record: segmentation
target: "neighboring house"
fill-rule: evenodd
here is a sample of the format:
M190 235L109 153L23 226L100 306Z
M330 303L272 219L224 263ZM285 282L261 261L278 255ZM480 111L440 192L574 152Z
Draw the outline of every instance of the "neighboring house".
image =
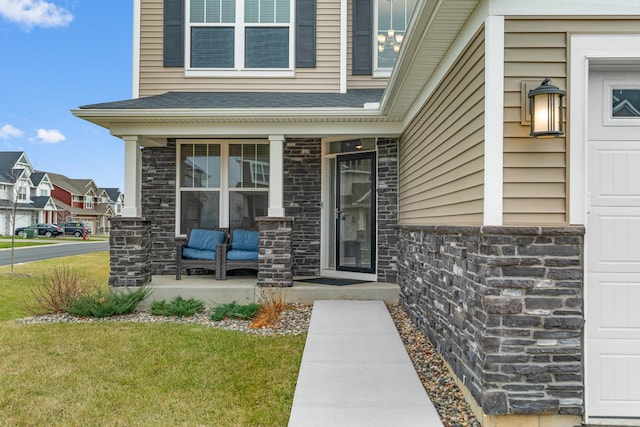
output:
M51 197L52 186L46 173L34 171L33 167L24 152L0 152L0 234L11 235L17 227L24 227L34 223L52 223L57 213L55 205Z
M343 1L135 0L133 99L83 106L72 113L105 128L123 139L126 153L123 217L112 222L126 238L114 239L111 251L130 250L137 258L121 271L111 271L112 286L138 285L159 274L175 274L174 241L193 227L261 227L260 283L290 285L289 265L293 275L328 275L400 283L402 304L450 365L486 425L544 424L558 426L640 417L640 321L634 303L639 300L640 180L637 176L640 122L640 3L634 0L535 1L479 0L422 0L409 18L410 1L362 0ZM528 92L548 77L566 93L565 133L556 138L531 138Z
M99 196L99 203L105 203L110 205L116 217L122 215L122 208L124 204L124 195L119 188L101 188Z
M54 198L58 211L58 217L56 222L77 221L85 222L90 225L93 233L109 233L109 224L108 219L116 215L115 214L109 202L102 202L97 195L103 193L92 179L72 179L60 174L48 173L53 185L52 197Z

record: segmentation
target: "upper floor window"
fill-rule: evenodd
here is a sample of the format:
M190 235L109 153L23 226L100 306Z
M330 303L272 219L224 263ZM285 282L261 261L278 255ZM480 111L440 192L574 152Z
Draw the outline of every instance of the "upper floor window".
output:
M23 202L28 200L27 192L27 188L25 187L18 187L17 198L17 200Z
M85 200L85 209L93 209L94 200L92 196L87 196Z
M202 71L257 70L290 70L292 66L292 13L291 0L189 0L187 4L187 24L186 39L188 70Z
M376 71L389 72L393 67L397 58L407 27L412 12L415 5L415 0L377 0L377 7L375 8L377 16L374 42L375 44L375 62L374 66Z

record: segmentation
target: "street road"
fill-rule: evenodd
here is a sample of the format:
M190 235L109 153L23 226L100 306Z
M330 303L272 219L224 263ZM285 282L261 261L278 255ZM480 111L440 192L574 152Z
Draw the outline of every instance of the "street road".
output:
M109 241L94 241L92 242L78 242L80 243L69 242L37 246L15 248L14 257L14 263L16 264L33 261L75 255L92 252L109 250ZM4 249L0 251L0 265L7 265L11 264L11 249Z

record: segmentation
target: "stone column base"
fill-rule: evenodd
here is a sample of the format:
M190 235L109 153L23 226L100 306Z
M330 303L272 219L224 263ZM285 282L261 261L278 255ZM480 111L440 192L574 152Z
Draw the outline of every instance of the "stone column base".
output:
M150 260L150 221L137 217L118 217L110 219L111 226L110 239L110 270L109 283L110 287L129 286L141 286L151 281Z
M293 217L257 217L259 227L260 237L260 242L258 266L258 286L293 287L292 254L292 226L294 219Z

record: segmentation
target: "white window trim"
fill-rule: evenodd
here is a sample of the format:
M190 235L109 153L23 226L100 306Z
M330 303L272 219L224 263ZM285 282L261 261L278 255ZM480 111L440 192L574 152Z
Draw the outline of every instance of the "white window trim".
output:
M260 28L269 26L278 27L288 26L289 30L289 67L282 69L268 69L244 68L244 40L245 28L256 26L256 24L245 24L244 19L244 0L236 0L235 23L225 23L215 24L197 23L193 26L200 26L225 27L232 26L234 30L235 49L234 54L235 68L213 69L191 68L191 34L190 7L191 1L187 0L185 5L186 9L185 14L185 77L294 77L295 51L295 1L290 0L290 15L288 23L264 24L259 24Z
M180 225L181 199L180 194L184 191L219 191L219 228L228 228L230 223L229 214L230 203L229 198L230 191L247 192L261 192L269 194L269 187L263 188L246 188L230 189L228 181L229 159L229 145L234 144L254 144L269 145L268 140L262 139L224 140L208 139L185 139L176 141L176 201L175 232L177 237L186 235L180 233ZM215 144L220 145L220 187L203 188L181 187L180 176L181 165L180 161L182 146L190 144Z

